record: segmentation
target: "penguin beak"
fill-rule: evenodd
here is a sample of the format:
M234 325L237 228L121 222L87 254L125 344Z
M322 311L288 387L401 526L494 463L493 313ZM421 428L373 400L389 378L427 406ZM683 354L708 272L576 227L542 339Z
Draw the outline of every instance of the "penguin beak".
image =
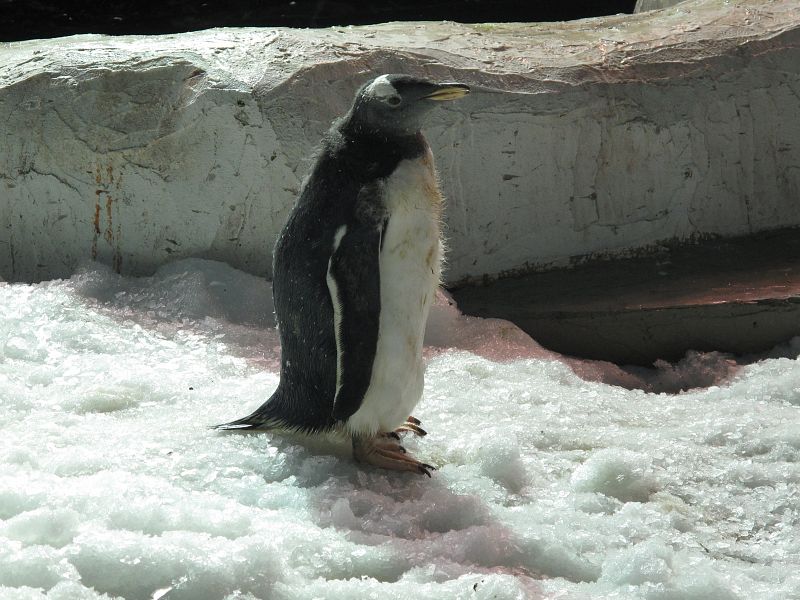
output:
M442 101L452 100L463 97L470 92L470 88L466 85L457 83L445 83L443 84L438 84L433 92L423 97L423 99L429 100Z

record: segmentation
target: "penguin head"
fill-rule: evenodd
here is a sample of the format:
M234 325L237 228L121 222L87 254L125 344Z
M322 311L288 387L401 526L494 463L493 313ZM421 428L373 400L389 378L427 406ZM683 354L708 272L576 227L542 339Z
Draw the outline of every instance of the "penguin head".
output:
M349 117L350 125L362 131L400 135L413 134L420 130L425 114L439 102L459 98L469 93L469 87L459 83L435 83L408 75L386 74L378 77L367 83L358 91Z

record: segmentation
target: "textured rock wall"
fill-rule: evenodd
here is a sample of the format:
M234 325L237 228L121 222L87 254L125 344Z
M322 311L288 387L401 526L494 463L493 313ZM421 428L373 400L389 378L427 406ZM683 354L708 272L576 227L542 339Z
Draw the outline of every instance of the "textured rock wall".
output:
M637 0L635 5L634 12L637 13L652 10L657 10L673 6L685 0Z
M461 102L436 109L427 128L448 200L446 227L449 244L447 280L451 282L516 270L565 264L575 256L623 253L661 241L707 234L733 235L800 224L800 9L796 2L694 0L660 11L556 24L461 25L452 23L396 24L319 30L227 29L148 38L87 36L6 44L0 47L0 123L4 123L0 170L0 276L12 280L36 280L68 275L83 261L98 259L126 273L146 273L174 257L197 256L223 260L254 273L269 275L272 246L309 167L309 155L333 118L346 110L358 85L378 72L404 72L470 83L475 92Z

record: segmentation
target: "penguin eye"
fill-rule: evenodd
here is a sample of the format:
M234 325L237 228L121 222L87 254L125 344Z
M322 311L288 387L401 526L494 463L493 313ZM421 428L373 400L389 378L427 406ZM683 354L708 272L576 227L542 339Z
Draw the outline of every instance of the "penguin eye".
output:
M395 107L401 104L402 100L399 96L390 96L386 101L390 106Z

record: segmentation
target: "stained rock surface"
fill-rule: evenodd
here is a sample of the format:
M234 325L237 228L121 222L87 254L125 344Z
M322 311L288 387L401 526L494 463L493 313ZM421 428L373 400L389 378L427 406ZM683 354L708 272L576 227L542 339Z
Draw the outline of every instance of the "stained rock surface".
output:
M0 45L0 225L0 278L31 281L68 276L82 262L98 260L125 274L148 274L165 262L190 255L220 260L253 273L270 275L271 248L311 164L309 156L332 120L347 109L356 87L379 72L402 72L469 83L475 92L461 102L436 109L427 128L447 197L448 283L567 263L576 256L622 254L665 240L683 240L706 234L737 235L800 224L800 10L795 1L694 0L660 11L551 24L402 23L326 29L221 29L154 37L79 36Z
M762 353L800 334L800 229L790 229L751 236L663 248L647 256L609 261L595 261L567 270L562 269L502 279L483 286L466 286L452 291L460 309L469 314L511 320L545 347L565 354L615 362L647 366L683 359L688 351L727 352L751 361L753 353Z

